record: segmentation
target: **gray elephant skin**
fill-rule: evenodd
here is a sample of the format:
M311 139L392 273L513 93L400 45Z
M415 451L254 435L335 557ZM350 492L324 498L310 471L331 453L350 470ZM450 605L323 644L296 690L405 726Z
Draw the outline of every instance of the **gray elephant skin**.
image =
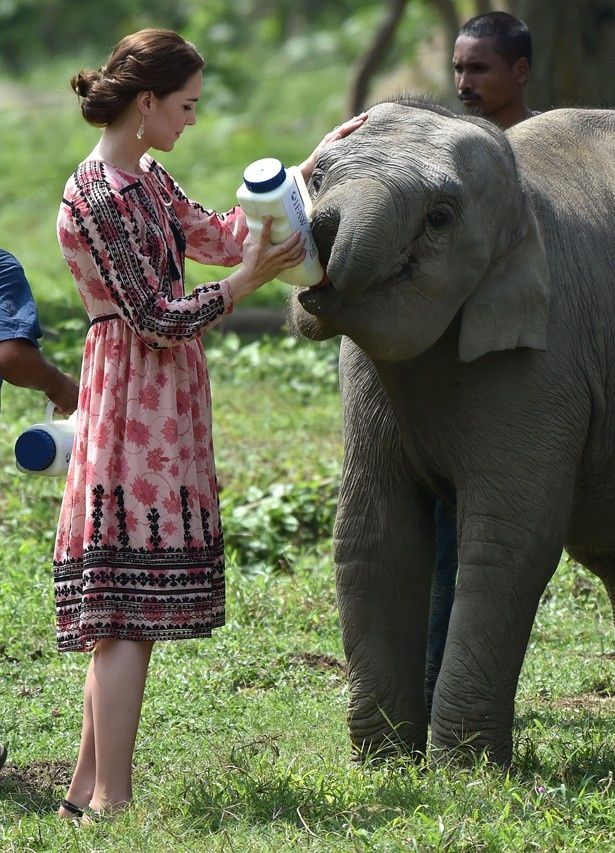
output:
M377 104L360 130L324 149L309 187L314 200L313 231L327 274L324 286L301 290L293 298L293 321L300 334L318 340L341 334L340 381L344 415L345 456L334 536L337 594L350 686L348 717L352 746L358 757L397 748L424 754L429 721L423 692L430 593L434 561L433 497L457 510L459 574L441 670L436 683L430 720L432 749L459 751L467 761L479 750L504 767L511 762L514 703L519 675L539 600L559 561L563 548L601 579L615 604L615 111L566 109L544 113L504 132L482 119L456 115L420 100Z

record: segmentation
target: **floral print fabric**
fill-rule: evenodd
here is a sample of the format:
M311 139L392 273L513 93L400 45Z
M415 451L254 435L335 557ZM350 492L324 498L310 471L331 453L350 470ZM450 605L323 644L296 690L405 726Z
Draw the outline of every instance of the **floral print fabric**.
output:
M54 571L59 649L88 650L101 638L152 640L207 636L224 622L224 560L211 430L211 403L206 361L199 335L233 308L227 282L203 285L184 295L184 255L203 263L231 266L240 262L247 229L240 207L222 216L189 200L161 165L146 155L141 163L146 173L137 178L99 161L84 161L67 183L58 218L58 240L92 324L86 339L81 378L76 437L61 509L54 555Z

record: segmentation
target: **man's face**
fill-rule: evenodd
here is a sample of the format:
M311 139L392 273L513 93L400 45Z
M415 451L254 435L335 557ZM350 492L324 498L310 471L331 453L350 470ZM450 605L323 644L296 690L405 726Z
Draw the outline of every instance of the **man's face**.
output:
M517 60L511 67L506 58L495 52L493 38L476 38L468 36L459 36L455 43L453 59L454 79L458 97L470 113L494 120L499 113L521 98L523 86L527 78L527 59Z

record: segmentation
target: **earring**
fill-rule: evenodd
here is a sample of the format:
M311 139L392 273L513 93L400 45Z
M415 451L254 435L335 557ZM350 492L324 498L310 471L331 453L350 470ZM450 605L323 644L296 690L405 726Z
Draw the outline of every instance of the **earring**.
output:
M142 114L140 124L137 130L136 135L137 139L140 140L143 138L145 127L145 120L143 115Z

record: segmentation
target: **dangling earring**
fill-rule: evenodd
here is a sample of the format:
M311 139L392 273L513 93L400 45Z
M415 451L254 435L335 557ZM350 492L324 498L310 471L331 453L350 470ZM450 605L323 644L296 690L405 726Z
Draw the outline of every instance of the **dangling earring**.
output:
M143 138L145 127L145 122L144 115L142 115L140 124L137 130L136 135L137 139L140 140Z

